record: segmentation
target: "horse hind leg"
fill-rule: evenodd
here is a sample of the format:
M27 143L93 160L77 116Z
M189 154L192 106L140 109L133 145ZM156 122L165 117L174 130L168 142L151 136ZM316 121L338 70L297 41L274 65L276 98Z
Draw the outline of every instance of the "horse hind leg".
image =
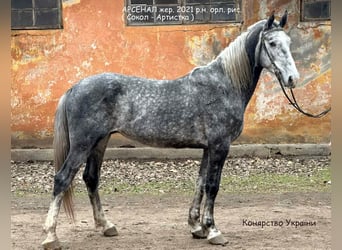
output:
M47 234L47 238L42 242L43 249L61 249L60 244L58 239L56 233L57 220L60 209L61 204L66 192L71 185L72 181L73 180L81 165L86 159L86 152L78 150L71 149L62 167L55 176L54 181L54 189L53 194L54 198L50 205L47 217L44 226L44 230Z
M89 199L93 209L93 214L96 227L102 227L102 231L105 236L114 236L118 235L116 228L111 222L106 219L102 207L98 190L99 181L100 175L100 171L102 163L105 150L109 137L108 135L106 138L102 139L92 151L89 157L88 157L84 173L83 174L83 179L85 182L87 187Z
M189 212L188 223L191 229L190 230L194 238L198 239L205 238L207 237L208 233L208 231L204 229L202 225L201 226L200 215L200 208L204 193L206 175L208 163L208 149L204 149L198 177L196 182L196 186L194 198L191 206L189 210Z
M42 243L43 248L46 249L61 249L61 247L58 239L56 233L57 219L62 201L63 196L62 192L61 194L57 195L51 203L50 206L49 210L44 226L44 232L47 233L47 237Z

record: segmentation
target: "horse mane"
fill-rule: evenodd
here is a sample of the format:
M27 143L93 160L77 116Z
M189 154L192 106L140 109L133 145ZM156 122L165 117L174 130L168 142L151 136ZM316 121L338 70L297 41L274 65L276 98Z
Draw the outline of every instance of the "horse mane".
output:
M252 29L264 22L263 20L256 23L251 26L244 32L240 35L232 42L219 54L218 58L220 58L226 75L231 78L232 84L236 89L240 90L244 88L248 87L248 85L251 81L253 72L251 66L250 60L249 60L246 48L246 40L248 35Z

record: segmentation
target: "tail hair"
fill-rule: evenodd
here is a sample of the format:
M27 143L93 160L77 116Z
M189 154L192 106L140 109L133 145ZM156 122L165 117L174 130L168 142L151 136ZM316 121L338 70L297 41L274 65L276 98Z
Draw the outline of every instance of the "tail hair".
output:
M70 147L69 134L67 118L66 113L66 103L67 93L61 97L58 104L55 116L54 129L54 138L53 142L54 154L54 158L55 174L59 171L63 165L63 164L67 157ZM71 184L69 188L65 192L63 198L63 206L66 213L74 222L75 217L74 214L73 191L73 185Z

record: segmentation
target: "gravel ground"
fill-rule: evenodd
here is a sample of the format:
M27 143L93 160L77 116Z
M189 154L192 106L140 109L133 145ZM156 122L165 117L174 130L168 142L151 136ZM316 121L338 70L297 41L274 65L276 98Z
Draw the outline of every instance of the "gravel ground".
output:
M106 160L102 166L100 188L109 192L115 192L124 191L125 187L129 187L141 185L148 183L156 183L160 182L167 183L189 183L192 187L197 177L200 161L194 160L167 160L163 161L149 160ZM286 157L276 158L257 158L230 158L226 160L222 176L235 176L242 177L257 174L268 173L298 175L302 175L309 176L317 170L327 169L330 165L330 157L304 158L290 158ZM51 193L53 184L54 168L52 162L11 162L11 192L17 194L36 194ZM85 192L85 186L82 180L82 171L79 171L74 182L76 191ZM330 180L322 180L322 182L330 184ZM175 187L187 189L189 187Z

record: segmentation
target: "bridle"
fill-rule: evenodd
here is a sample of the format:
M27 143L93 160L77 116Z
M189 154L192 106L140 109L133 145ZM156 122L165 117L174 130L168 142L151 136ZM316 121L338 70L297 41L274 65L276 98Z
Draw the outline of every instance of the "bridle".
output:
M265 43L265 34L276 31L283 31L282 27L277 27L266 31L262 31L261 40L261 44L259 50L258 60L260 60L260 54L263 47L273 67L274 71L275 74L280 84L282 90L285 96L289 102L296 110L305 115L309 117L316 118L320 118L322 117L331 111L331 107L330 107L326 110L318 114L313 114L306 112L299 106L297 101L293 92L293 88L290 88L290 91L292 99L290 97L287 93L285 89L285 85L281 76L281 72L275 63L272 57L269 52Z

